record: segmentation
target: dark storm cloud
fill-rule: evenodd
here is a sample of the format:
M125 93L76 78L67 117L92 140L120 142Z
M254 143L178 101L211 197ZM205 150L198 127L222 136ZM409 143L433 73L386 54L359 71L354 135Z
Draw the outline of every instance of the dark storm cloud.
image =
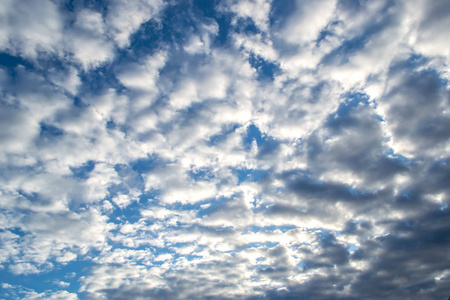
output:
M446 298L446 286L437 279L449 267L447 258L445 254L450 246L448 237L449 231L449 210L439 210L435 209L419 215L413 220L400 220L392 225L390 232L387 236L377 238L363 246L366 257L371 257L371 265L370 269L360 274L352 285L352 289L355 294L364 295L370 299L378 297L388 297L394 299L421 299L424 293L434 294L436 298Z
M438 149L444 145L450 136L449 125L450 119L445 112L444 108L449 104L450 98L450 93L447 87L447 80L443 78L436 71L427 69L419 71L409 68L396 69L391 76L394 82L398 82L393 84L381 103L382 107L386 107L386 117L391 124L393 132L398 139L414 141L414 146L409 146L410 151L417 151L417 155L420 156L420 152L432 148Z
M316 181L308 177L305 177L302 173L299 177L290 172L283 176L286 178L286 187L300 197L319 199L322 201L328 201L335 202L342 201L361 202L374 200L379 192L374 192L358 191L347 185L339 183Z

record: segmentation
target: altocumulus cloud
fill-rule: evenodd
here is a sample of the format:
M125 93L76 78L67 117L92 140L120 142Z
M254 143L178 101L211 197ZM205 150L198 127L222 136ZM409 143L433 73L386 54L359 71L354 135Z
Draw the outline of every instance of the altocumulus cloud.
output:
M233 0L213 1L113 0L109 1L55 0L3 0L0 10L0 212L0 299L444 299L450 295L450 114L450 2L443 0L380 0L374 1L352 0Z

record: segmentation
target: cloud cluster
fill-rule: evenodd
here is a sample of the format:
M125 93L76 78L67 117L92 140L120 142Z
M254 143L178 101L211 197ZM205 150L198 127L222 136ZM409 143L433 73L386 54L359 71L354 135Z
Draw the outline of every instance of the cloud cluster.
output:
M450 6L444 1L303 1L158 1L46 1L5 2L0 11L0 273L3 279L1 297L16 299L375 299L446 299L450 277L450 212L448 207L450 191L450 106L448 25Z

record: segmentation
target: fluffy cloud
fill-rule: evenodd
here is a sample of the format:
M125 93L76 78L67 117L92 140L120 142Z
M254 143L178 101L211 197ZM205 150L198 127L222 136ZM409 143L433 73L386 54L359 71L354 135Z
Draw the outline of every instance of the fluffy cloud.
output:
M5 278L0 296L9 299L207 299L362 299L411 299L446 298L450 271L449 250L449 100L448 6L443 0L430 3L423 1L246 1L211 2L113 1L90 3L79 1L5 2L0 11L0 273Z
M111 1L105 9L106 13L83 6L82 1L75 1L70 3L47 1L37 4L31 0L20 4L13 1L6 1L1 10L3 26L0 35L0 47L3 51L29 59L44 58L49 55L57 55L62 62L71 56L86 70L111 60L115 55L115 47L121 48L129 45L130 36L138 29L140 25L157 16L164 6L162 1ZM66 12L68 7L72 8L70 13Z
M0 46L2 50L27 57L35 58L39 51L52 52L57 51L58 46L63 37L62 32L64 24L64 20L58 10L58 6L53 1L44 1L39 4L33 1L27 1L22 3L18 3L14 1L5 1L2 6L1 12L2 16L2 25L0 41Z

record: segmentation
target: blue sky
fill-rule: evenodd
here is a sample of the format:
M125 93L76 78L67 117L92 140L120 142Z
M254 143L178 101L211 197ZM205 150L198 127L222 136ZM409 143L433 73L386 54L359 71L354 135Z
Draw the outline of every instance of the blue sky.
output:
M448 1L276 0L196 0L188 1L132 0L89 1L77 0L5 0L0 10L0 299L447 299L450 294L450 211L448 207L450 191L450 69L450 5Z

